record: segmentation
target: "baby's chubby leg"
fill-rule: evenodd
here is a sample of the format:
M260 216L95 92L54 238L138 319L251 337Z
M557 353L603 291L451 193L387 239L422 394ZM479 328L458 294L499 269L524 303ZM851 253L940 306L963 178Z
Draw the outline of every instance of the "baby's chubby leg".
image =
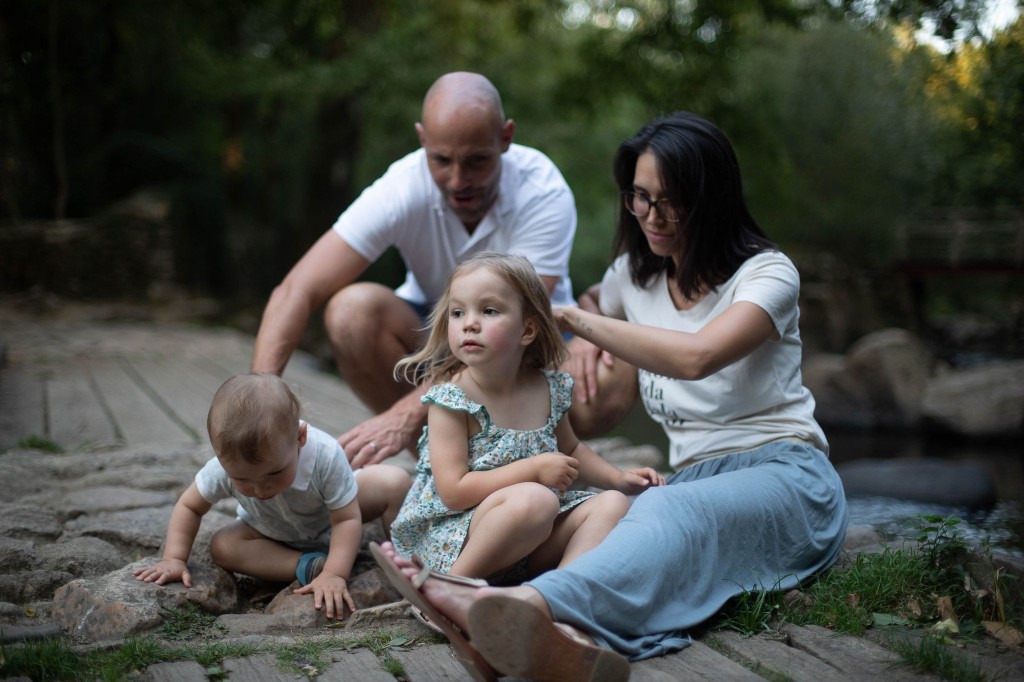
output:
M579 556L600 544L629 510L630 501L627 496L617 491L603 491L558 517L550 537L531 554L527 568L530 575L538 575L545 571L567 565Z
M557 496L548 488L536 483L518 483L496 491L483 500L475 509L463 549L450 572L454 575L485 578L512 565L532 552L549 537L560 507Z
M356 470L356 477L359 488L358 499L363 524L380 518L386 537L390 538L390 528L402 505L412 482L409 474L398 466L384 464L366 466Z
M211 553L215 563L226 570L274 582L290 582L295 579L295 572L301 553L263 535L243 521L235 520L215 533L211 542Z

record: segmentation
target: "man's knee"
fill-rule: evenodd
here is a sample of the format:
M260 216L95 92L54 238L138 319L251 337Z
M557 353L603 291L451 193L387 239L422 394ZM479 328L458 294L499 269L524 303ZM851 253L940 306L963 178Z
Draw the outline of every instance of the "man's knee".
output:
M423 323L411 306L387 287L374 283L360 282L348 286L337 293L328 301L324 311L324 324L335 355L339 362L361 367L368 363L372 363L382 348L396 349L399 356L413 351L418 344Z
M380 314L387 297L396 298L392 291L381 285L370 283L355 283L344 288L331 297L324 310L324 323L329 337L334 344L349 345L352 340L365 339L366 335L379 328Z

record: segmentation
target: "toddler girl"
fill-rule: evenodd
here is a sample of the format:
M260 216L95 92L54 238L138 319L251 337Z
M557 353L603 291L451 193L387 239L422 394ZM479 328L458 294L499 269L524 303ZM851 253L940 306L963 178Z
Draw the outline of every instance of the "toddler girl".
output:
M566 416L571 403L572 377L556 369L566 356L565 344L554 322L547 292L529 261L520 257L483 253L459 265L450 276L446 291L430 316L430 337L421 351L398 362L395 376L420 377L433 385L422 399L429 406L427 426L419 441L417 476L392 527L393 542L401 554L418 556L429 568L459 576L519 579L565 564L597 545L628 510L630 495L664 483L662 475L647 467L624 472L604 460L576 437ZM570 488L577 481L607 490L599 494Z

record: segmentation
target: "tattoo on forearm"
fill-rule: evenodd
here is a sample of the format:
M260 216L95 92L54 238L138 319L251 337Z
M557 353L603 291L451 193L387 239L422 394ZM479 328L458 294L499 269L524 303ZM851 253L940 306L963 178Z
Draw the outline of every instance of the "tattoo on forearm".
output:
M573 316L573 323L582 333L589 334L593 334L593 329L590 325L586 324L580 316L576 315L577 316Z

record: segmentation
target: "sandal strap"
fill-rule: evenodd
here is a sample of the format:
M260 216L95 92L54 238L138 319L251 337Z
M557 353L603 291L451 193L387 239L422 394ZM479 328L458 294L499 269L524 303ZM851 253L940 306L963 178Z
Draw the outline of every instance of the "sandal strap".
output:
M415 555L412 560L422 567L420 571L411 581L418 591L429 577L452 583L476 587L485 587L489 585L487 581L483 579L452 575L433 570L423 564L421 560Z

